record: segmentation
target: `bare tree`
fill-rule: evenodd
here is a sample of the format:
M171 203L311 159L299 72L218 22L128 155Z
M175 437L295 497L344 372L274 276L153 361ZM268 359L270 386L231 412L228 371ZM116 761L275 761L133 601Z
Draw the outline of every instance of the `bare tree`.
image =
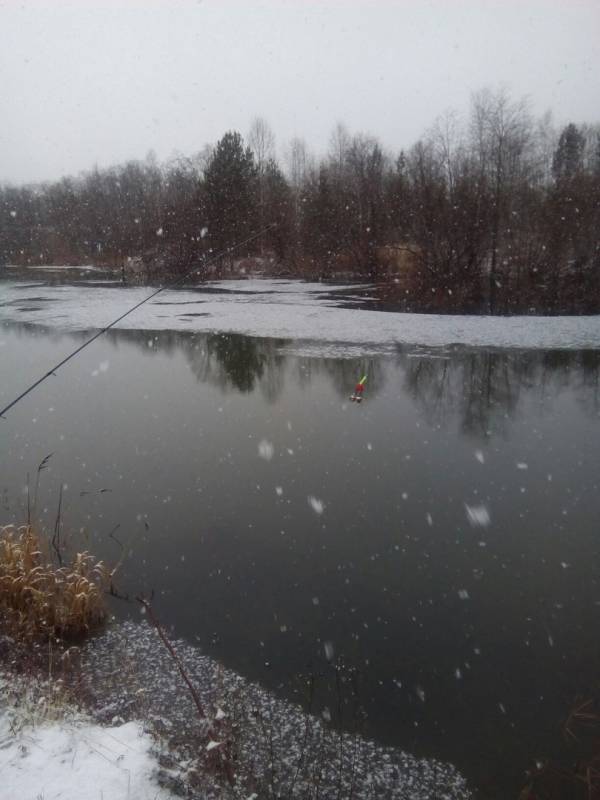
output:
M257 172L257 184L258 196L257 200L258 214L258 223L260 230L269 222L266 218L265 200L266 196L266 179L267 165L275 162L275 137L267 121L262 117L255 117L252 122L248 136L248 146L253 153ZM265 241L264 237L260 237L259 246L263 254Z
M472 96L471 129L472 140L479 168L479 179L487 197L487 209L490 228L489 291L488 301L490 314L497 310L497 289L502 287L499 271L499 250L501 243L501 224L510 214L511 191L520 177L527 162L525 157L532 142L531 123L528 100L512 101L504 88L493 92L489 89L483 89Z
M454 170L457 152L463 147L462 125L457 111L448 108L443 114L438 117L428 134L427 138L432 142L437 160L442 164L449 190L452 195L455 182Z
M553 156L557 145L558 137L554 126L552 113L549 109L536 123L534 143L535 150L536 172L536 177L543 187L549 185L552 179L552 168Z
M343 123L338 122L335 127L330 137L330 142L329 153L331 165L334 171L336 178L341 179L346 165L346 161L351 142L351 138L347 129Z
M254 155L255 162L259 176L263 173L267 162L275 159L275 136L267 121L262 117L259 116L254 118L251 124L247 139L247 143Z
M304 139L297 137L293 137L286 149L285 158L289 180L292 187L295 191L299 190L307 179L307 174L312 162L312 158L308 153L306 143Z

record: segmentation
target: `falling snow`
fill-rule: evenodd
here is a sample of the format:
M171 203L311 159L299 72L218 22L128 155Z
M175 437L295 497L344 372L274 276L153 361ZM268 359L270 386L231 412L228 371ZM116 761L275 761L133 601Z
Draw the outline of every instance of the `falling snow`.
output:
M269 461L273 458L274 454L274 447L272 443L265 439L262 439L258 445L258 452L259 456L265 460Z
M484 528L490 525L491 520L489 512L486 506L483 505L471 506L465 503L465 508L468 521L472 527L477 527Z
M325 506L324 502L320 499L310 494L307 499L308 504L312 508L315 513L319 515L323 514L324 510L325 510Z

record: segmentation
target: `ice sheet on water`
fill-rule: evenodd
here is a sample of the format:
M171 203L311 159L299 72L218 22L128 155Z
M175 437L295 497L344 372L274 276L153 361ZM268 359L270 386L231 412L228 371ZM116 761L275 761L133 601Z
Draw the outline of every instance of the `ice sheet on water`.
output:
M240 333L255 336L295 340L285 348L297 353L352 357L363 354L393 353L399 344L439 347L453 344L521 348L600 349L600 316L576 317L553 317L551 325L545 317L504 317L387 313L361 309L359 325L356 310L342 307L343 299L335 296L352 287L280 280L256 279L204 284L200 289L168 290L121 321L117 327L140 330L187 330ZM145 287L89 286L62 286L44 286L44 297L53 301L36 310L21 310L18 305L3 304L0 308L0 322L24 322L70 330L100 328L149 295L151 290ZM14 280L3 280L0 284L1 299L26 301L40 290ZM181 318L181 303L197 303L200 296L203 300L203 317ZM203 293L203 288L219 288L219 292ZM170 309L169 301L178 305Z

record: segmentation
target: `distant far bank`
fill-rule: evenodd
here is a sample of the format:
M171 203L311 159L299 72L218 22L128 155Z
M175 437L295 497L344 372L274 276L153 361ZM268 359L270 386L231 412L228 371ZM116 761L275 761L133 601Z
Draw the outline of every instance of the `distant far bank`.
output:
M600 314L600 125L595 122L554 127L550 114L535 119L527 99L515 99L505 90L483 89L473 95L469 113L444 112L412 147L394 152L385 149L375 136L350 132L339 122L333 130L328 153L319 159L309 152L303 139L293 139L283 164L278 161L273 134L265 120L257 117L246 140L236 131L228 131L216 142L187 157L180 155L161 165L154 156L36 186L0 186L0 264L38 265L65 264L109 267L126 283L160 283L195 271L201 279L257 274L318 280L359 279L383 284L379 301L413 312L484 314Z

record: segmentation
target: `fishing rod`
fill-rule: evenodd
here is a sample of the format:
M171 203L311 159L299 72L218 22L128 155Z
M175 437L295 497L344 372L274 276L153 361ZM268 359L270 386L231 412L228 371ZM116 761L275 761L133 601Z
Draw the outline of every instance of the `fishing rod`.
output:
M195 271L199 273L197 264L178 278L157 289L144 299L136 304L106 326L101 329L43 375L0 411L0 418L5 419L4 415L25 397L47 379L51 376L55 376L57 371L97 339L147 302L165 290L174 288L185 280ZM271 224L230 247L219 252L203 263L204 269L225 255L231 253L259 237L272 228L276 227L276 222Z

